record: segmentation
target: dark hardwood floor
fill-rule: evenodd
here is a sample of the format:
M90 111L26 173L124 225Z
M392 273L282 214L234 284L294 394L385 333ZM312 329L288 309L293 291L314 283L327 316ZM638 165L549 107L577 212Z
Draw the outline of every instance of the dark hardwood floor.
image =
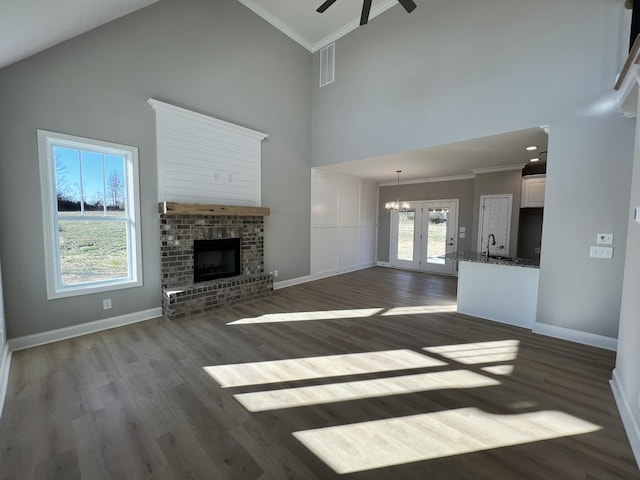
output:
M455 313L455 278L374 268L280 290L268 299L218 310L204 316L171 324L159 319L13 353L6 405L0 423L0 479L261 479L450 479L587 480L640 479L609 385L615 353L532 334L528 331Z

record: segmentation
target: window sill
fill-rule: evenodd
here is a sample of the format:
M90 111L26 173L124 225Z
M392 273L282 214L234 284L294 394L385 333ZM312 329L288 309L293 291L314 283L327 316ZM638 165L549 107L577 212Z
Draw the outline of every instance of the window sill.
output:
M83 286L75 286L58 289L54 288L47 288L47 296L48 300L52 300L99 293L138 287L143 285L142 280L135 280L133 281L129 281L109 282L99 283Z

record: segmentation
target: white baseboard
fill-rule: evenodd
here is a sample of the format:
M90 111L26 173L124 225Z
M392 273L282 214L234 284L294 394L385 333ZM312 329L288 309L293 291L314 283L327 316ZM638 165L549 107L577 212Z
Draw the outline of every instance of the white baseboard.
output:
M374 267L375 263L369 263L345 268L339 270L337 269L323 272L278 282L274 282L274 290L310 282L339 275Z
M617 351L617 339L596 334L570 329L563 327L536 322L532 328L533 333L557 338L613 351Z
M619 412L630 444L637 463L640 469L640 427L638 421L635 417L628 401L624 393L620 382L620 378L617 374L616 368L614 369L610 383Z
M310 282L338 275L342 273L348 273L346 272L339 272L336 270L333 271L323 272L322 273L314 274L274 283L274 290Z
M380 261L376 262L376 265L380 267L391 267L391 266L390 262L385 262Z
M11 359L11 351L8 342L2 346L2 350L0 353L0 417L1 417L6 396L7 392Z
M276 290L301 284L309 282L315 280L311 275L306 275L308 276L299 277L292 279L282 281L278 282L274 282L273 286L274 290Z
M10 339L8 344L11 351L16 351L37 346L84 335L143 321L162 316L162 311L161 307L156 307L151 309L81 324L26 336Z

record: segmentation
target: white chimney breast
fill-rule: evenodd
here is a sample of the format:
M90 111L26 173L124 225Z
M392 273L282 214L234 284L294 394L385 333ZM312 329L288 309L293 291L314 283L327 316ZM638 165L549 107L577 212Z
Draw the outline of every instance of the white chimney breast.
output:
M158 201L245 206L261 206L261 141L268 136L259 132L153 99L147 100L156 112L156 131L158 174Z

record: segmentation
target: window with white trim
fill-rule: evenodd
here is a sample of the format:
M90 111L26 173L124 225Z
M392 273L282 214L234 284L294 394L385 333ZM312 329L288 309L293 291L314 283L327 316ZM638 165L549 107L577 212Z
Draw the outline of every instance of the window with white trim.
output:
M138 179L138 149L134 147L41 130L38 130L38 136L44 229L47 293L49 299L94 293L142 285Z

